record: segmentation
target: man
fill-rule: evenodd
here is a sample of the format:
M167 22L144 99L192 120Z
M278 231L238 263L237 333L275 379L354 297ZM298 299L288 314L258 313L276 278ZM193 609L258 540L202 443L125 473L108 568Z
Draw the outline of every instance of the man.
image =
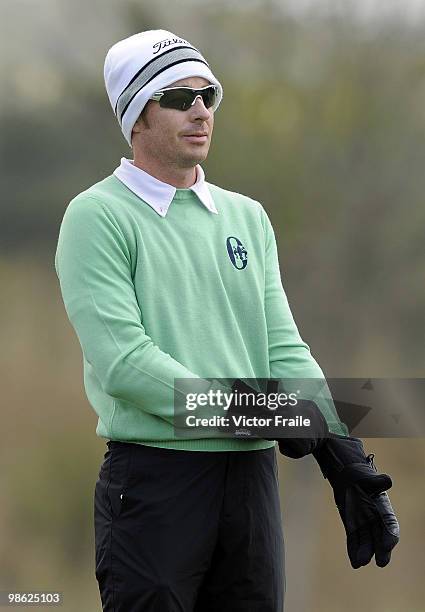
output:
M243 438L224 436L217 430L199 428L189 437L180 437L173 426L178 412L174 399L186 389L180 381L191 379L209 393L230 389L221 379L236 379L232 391L242 385L241 378L323 378L323 374L297 330L282 287L274 232L264 208L258 202L206 182L200 163L207 159L216 111L222 99L222 86L199 51L185 40L161 29L139 33L115 44L106 55L104 75L107 92L122 131L133 152L133 160L123 158L114 173L76 196L70 203L62 221L55 262L66 310L82 346L86 395L98 416L97 434L109 441L95 490L96 573L104 611L216 612L282 612L285 586L284 553L279 501L275 442L259 437ZM344 437L345 431L334 410L319 406L331 435ZM281 451L297 457L323 447L323 439L318 438L308 450L291 447L302 442L280 441Z

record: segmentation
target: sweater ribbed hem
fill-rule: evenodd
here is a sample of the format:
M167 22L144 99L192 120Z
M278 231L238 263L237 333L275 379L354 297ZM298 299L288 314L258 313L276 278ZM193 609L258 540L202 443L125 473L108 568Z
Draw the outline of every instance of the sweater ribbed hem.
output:
M118 440L114 438L114 440L124 442L130 442L143 445L178 450L213 452L222 451L241 451L262 450L271 448L275 445L275 441L269 441L262 439L238 439L230 438L180 440L161 440L157 441L147 440Z

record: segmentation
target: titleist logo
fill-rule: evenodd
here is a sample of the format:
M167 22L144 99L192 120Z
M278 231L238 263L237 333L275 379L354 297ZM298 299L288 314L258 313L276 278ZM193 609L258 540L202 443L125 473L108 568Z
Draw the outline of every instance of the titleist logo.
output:
M178 38L172 38L170 39L165 39L161 41L159 41L153 45L153 49L157 49L152 53L154 54L158 53L160 50L172 45L180 43L184 43L189 44L186 40Z

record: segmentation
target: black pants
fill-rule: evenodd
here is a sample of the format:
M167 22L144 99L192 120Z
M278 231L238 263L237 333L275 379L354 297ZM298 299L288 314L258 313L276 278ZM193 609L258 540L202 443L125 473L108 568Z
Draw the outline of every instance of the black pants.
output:
M279 498L275 448L252 451L203 452L165 449L114 441L109 442L96 484L94 506L96 561L96 574L104 612L282 612L285 587L284 564L284 549Z

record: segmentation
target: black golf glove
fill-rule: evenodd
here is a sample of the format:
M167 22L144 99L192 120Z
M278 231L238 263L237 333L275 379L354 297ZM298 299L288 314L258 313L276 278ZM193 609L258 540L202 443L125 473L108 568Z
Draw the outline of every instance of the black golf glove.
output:
M291 458L300 458L311 453L320 446L323 441L329 434L329 429L325 418L315 402L308 400L298 399L295 405L289 405L284 408L283 413L288 418L295 418L297 415L309 420L309 427L298 427L294 430L286 429L285 433L285 437L265 438L269 440L277 440L279 449L282 454ZM269 380L267 387L267 393L278 392L279 380Z
M347 550L352 567L356 569L369 563L375 554L376 566L383 567L389 563L392 550L399 541L399 525L386 491L392 486L391 478L386 474L379 474L373 461L374 454L366 456L360 439L329 434L328 438L321 443L312 453L317 461L324 476L330 483L333 489L335 501L345 528L347 539Z
M321 445L329 434L328 425L323 415L315 403L310 400L298 400L296 406L292 407L288 410L285 409L286 415L293 418L297 414L309 419L310 425L307 427L297 427L295 432L288 429L284 438L276 438L281 454L295 459L304 457L306 455L310 454Z

